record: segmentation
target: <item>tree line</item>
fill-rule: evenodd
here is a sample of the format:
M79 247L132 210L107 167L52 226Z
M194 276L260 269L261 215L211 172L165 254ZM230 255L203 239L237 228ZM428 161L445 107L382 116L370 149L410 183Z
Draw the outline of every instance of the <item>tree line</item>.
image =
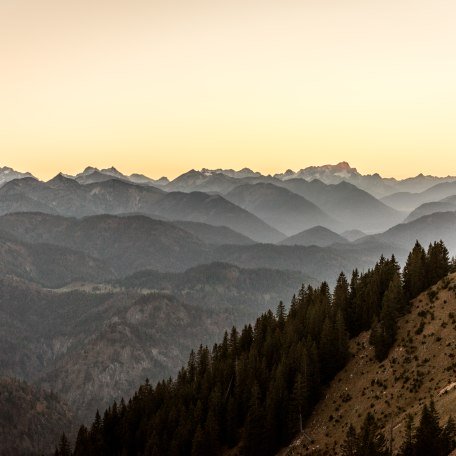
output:
M153 387L147 380L128 402L113 403L101 416L98 410L92 425L80 427L73 451L64 435L55 456L114 456L215 455L228 448L237 448L244 455L271 455L294 438L320 398L321 390L345 365L349 357L348 344L350 338L372 327L372 341L379 361L386 356L395 339L397 318L407 312L410 300L448 274L450 267L448 252L442 241L432 244L427 251L417 242L408 258L402 274L394 255L390 258L381 257L373 268L364 273L354 270L349 282L342 272L332 293L326 281L317 287L303 286L292 300L287 313L285 305L280 302L275 313L269 311L259 317L253 325L247 325L239 332L235 327L210 349L202 346L191 352L187 365L181 369L176 378L164 380Z

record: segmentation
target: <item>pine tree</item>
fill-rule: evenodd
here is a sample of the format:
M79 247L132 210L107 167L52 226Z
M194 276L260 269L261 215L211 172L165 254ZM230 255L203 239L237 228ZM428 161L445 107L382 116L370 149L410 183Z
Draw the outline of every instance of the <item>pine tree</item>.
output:
M63 433L60 439L58 449L56 449L55 455L58 456L71 456L72 454L71 447L65 433Z
M370 342L375 348L376 360L383 361L387 356L396 339L397 329L397 320L400 315L404 313L405 305L405 297L403 293L401 280L399 273L396 273L383 297L382 304L382 309L380 315L379 322L374 324L371 334Z
M358 296L359 292L360 278L359 273L357 269L353 270L350 282L349 300L352 311L347 317L346 323L348 331L351 337L358 335L361 330L361 322L357 311Z
M427 285L426 274L426 254L420 243L416 240L415 246L408 256L403 272L404 284L404 290L408 300L413 299L426 289Z
M277 322L279 327L281 331L284 329L285 325L286 314L286 310L284 305L282 301L280 301L277 308L276 315Z
M444 277L449 274L450 270L450 263L449 254L448 250L444 244L442 240L429 245L426 260L426 272L427 286L426 288L436 283Z
M335 366L335 370L338 371L345 365L348 359L349 355L349 338L348 334L342 314L338 311L335 316L334 329L336 344L336 358L334 361Z
M358 449L359 443L358 436L356 430L351 423L346 433L346 437L342 445L343 456L358 456Z
M416 456L425 456L432 455L439 456L441 453L441 442L440 438L442 430L439 425L439 418L433 401L431 401L428 407L427 403L423 408L420 421L415 434L415 452Z
M353 309L351 307L350 294L349 285L345 273L341 272L337 280L333 295L333 304L335 308L342 314L344 321L347 325L347 329L352 316Z
M399 456L414 456L415 452L415 444L413 432L413 416L408 413L406 421L405 436L404 441L401 446L399 452Z
M333 374L334 370L334 363L336 360L336 356L337 350L334 329L330 319L327 317L324 322L321 332L320 342L319 347L319 357L321 364L321 378L323 382L327 382Z
M456 424L454 419L450 416L447 422L442 431L441 435L442 455L449 455L452 451L456 449Z
M78 432L75 445L74 456L82 456L86 455L91 454L91 447L89 439L89 432L87 428L83 425L81 425Z
M209 453L207 453L207 448L205 440L205 436L202 429L201 425L198 425L193 439L191 455L194 456L204 456L208 455L209 456Z
M361 427L358 437L358 446L356 456L388 456L389 452L386 439L384 435L380 430L379 426L373 414L372 413L368 413Z
M246 416L244 443L244 452L246 455L269 454L272 448L268 448L266 439L265 426L266 416L262 405L261 394L258 385L254 385L253 389L247 417Z

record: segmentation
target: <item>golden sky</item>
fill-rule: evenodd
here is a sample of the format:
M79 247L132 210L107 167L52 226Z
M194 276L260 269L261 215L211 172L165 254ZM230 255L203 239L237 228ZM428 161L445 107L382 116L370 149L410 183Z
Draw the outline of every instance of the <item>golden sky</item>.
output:
M104 167L113 165L125 172L142 172L153 177L174 176L191 168L211 167L252 168L266 173L346 160L361 171L399 177L425 172L440 175L456 174L456 4L455 0L37 0L0 0L0 164L30 171L46 179L60 171L74 173L89 165Z

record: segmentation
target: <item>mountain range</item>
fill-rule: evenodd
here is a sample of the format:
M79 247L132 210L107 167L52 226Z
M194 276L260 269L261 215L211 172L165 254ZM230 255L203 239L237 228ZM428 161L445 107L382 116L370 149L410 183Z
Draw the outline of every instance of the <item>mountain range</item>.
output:
M61 173L46 182L4 167L0 171L0 342L0 378L4 378L4 387L23 399L20 411L36 403L50 404L42 416L52 424L60 414L68 427L74 418L87 422L96 410L130 395L147 376L153 383L178 372L191 349L203 344L212 344L226 330L252 322L258 314L276 307L279 301L289 302L302 285L327 281L331 287L341 270L348 275L354 269L367 272L379 257L394 255L402 265L417 239L424 245L443 238L452 256L456 251L456 181L421 176L407 181L384 180L378 176L363 176L345 163L267 177L248 169L191 171L171 181L165 178L154 180L138 174L124 175L114 168L104 169L89 168L72 177ZM34 414L18 416L18 429L37 421ZM42 451L36 439L29 445ZM389 196L378 199L382 191ZM375 183L369 191L366 183Z
M166 178L155 180L139 174L125 175L114 168L100 169L89 167L74 176L60 174L46 183L39 181L27 173L18 173L8 167L0 169L0 213L37 211L76 217L100 214L143 214L162 219L197 222L228 227L257 242L277 242L312 227L320 225L338 233L354 230L360 230L371 234L385 230L403 221L410 221L418 216L453 208L446 200L456 194L455 177L442 178L420 175L414 178L398 180L372 175L363 175L344 161L336 165L310 167L294 172L265 176L246 168L240 171L217 169L192 170L170 181Z

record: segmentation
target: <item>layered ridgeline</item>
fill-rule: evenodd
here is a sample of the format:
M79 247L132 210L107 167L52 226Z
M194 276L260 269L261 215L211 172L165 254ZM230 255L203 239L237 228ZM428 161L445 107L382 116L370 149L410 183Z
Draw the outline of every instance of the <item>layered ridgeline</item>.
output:
M161 272L180 272L198 265L219 262L234 264L240 267L252 269L263 268L299 271L305 278L312 277L330 281L342 270L351 271L355 266L364 269L371 266L382 252L386 255L396 252L400 261L404 260L408 249L416 238L413 234L400 237L401 247L394 244L396 237L380 238L368 238L365 242L340 244L324 247L301 245L275 245L249 242L247 238L225 227L185 221L173 222L152 219L143 215L100 215L81 218L66 217L40 213L16 213L0 216L0 249L4 254L0 261L0 272L13 274L27 280L35 281L47 287L59 287L76 281L97 282L125 277L141 270L152 269ZM450 221L433 232L438 240L438 233L448 234L455 221ZM406 225L402 231L408 232Z
M361 230L367 233L377 233L388 229L403 221L410 222L426 215L455 210L456 183L453 178L443 179L419 177L400 183L391 181L391 194L380 200L375 192L366 191L362 185L362 179L351 179L356 173L335 172L338 166L307 172L273 176L263 176L258 173L221 170L190 171L172 181L147 179L143 176L126 176L114 169L99 170L89 169L76 176L58 175L47 182L42 182L25 173L21 174L10 170L0 173L0 214L19 212L42 212L55 215L82 217L105 214L144 214L156 219L224 226L239 233L243 238L239 243L246 243L246 238L257 242L276 243L313 227L320 225L338 233L346 231ZM398 188L420 189L416 192L393 192ZM192 225L193 232L204 231L204 226ZM336 178L328 178L328 172Z
M316 225L322 225L333 230L359 229L372 232L386 229L403 220L407 215L388 206L367 192L347 182L327 184L317 180L307 181L301 178L283 180L269 176L234 177L219 173L191 171L164 185L156 181L135 179L123 175L115 170L94 171L71 177L60 174L47 182L42 182L32 177L26 176L0 184L0 214L15 212L37 211L68 216L80 217L101 214L141 213L157 218L198 222L226 226L259 242L277 242L288 236L295 234Z
M174 380L164 380L153 387L147 380L128 402L113 403L101 416L98 412L90 428L80 427L73 455L156 455L177 454L208 455L234 451L249 455L272 454L292 440L311 413L326 387L350 359L349 338L373 327L376 336L371 339L378 359L383 359L395 342L397 335L397 319L410 311L409 300L449 273L450 265L447 250L441 242L430 245L427 252L417 243L409 256L402 274L394 256L389 259L382 257L374 267L365 273L354 271L350 281L342 273L332 294L326 282L316 288L303 286L291 302L289 312L281 302L275 315L270 311L259 317L254 325L247 325L241 332L234 328L211 350L203 346L191 354L187 364ZM57 454L69 454L67 439L63 438Z

